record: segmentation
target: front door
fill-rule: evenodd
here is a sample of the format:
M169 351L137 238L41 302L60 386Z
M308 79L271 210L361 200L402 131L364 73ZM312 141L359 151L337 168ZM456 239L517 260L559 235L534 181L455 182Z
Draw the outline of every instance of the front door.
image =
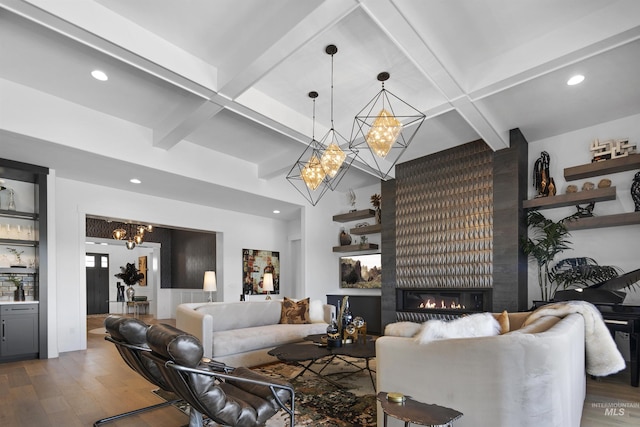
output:
M109 257L107 254L87 253L85 258L86 268L86 280L87 314L105 314L109 312Z

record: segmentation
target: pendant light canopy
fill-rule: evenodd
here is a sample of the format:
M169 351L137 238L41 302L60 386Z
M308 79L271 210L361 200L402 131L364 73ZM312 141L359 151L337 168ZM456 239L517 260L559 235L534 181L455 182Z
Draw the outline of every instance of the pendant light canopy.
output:
M360 159L370 168L372 172L384 180L388 179L391 171L413 139L426 117L423 113L385 89L384 83L391 76L386 72L381 72L376 78L382 83L382 90L355 116L351 137L350 148L358 150Z

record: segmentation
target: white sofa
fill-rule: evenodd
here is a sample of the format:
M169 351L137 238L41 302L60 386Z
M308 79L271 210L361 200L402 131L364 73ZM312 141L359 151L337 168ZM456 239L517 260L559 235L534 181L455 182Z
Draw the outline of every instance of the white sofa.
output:
M197 337L202 342L205 356L235 367L240 366L252 367L278 360L266 353L277 345L300 341L307 335L325 333L328 325L335 312L335 306L324 304L319 300L311 301L309 312L312 324L280 324L282 300L263 301L192 303L178 304L176 316L176 327Z
M528 313L509 314L512 331L502 335L478 338L445 339L422 344L409 337L383 336L376 341L377 391L400 392L418 401L447 407L463 412L463 417L454 423L456 427L502 427L579 427L586 391L584 318L579 314L571 314L565 317L545 316L520 329ZM389 416L389 426L402 426L401 422ZM378 402L378 425L382 425L382 411Z

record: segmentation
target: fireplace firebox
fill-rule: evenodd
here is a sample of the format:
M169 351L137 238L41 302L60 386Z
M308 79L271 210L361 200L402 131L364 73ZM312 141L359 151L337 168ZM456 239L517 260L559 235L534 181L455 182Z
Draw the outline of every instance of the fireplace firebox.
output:
M453 317L470 313L492 311L492 294L491 289L483 288L396 288L396 307L400 320L419 320L432 318ZM400 313L409 313L404 316Z

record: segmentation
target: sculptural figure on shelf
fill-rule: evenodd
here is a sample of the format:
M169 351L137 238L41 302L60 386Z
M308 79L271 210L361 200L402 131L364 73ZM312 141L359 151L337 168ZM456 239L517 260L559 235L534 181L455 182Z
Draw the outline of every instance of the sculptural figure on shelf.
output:
M640 172L637 172L634 177L632 185L630 190L633 202L634 202L636 212L640 212Z
M592 202L587 205L584 207L579 206L581 205L576 205L577 212L573 215L573 217L580 218L593 217L593 210L596 202Z
M555 183L551 184L553 180L550 176L549 167L550 169L550 156L546 151L542 151L540 157L535 161L533 172L533 184L538 193L535 197L545 197L549 195L555 195ZM553 190L552 194L549 190Z

